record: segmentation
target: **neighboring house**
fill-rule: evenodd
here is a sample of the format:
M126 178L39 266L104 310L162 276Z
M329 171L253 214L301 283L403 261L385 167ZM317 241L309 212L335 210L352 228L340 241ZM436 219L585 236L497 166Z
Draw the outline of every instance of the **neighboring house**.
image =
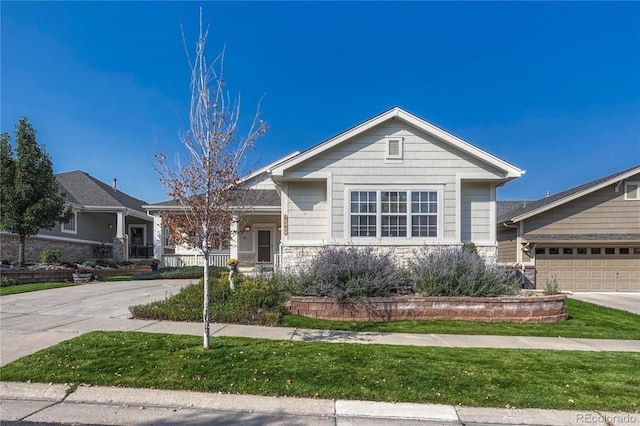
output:
M538 289L543 288L546 280L556 278L562 291L640 291L640 166L637 166L536 201L511 201L498 203L498 219L499 263L513 265L526 270L526 275Z
M382 113L344 132L301 153L295 153L274 163L245 178L241 188L256 192L255 201L241 222L232 225L233 237L227 253L240 260L241 266L250 267L280 263L285 267L302 263L323 246L352 244L394 250L397 256L406 257L419 246L451 246L473 241L487 261L495 262L497 254L496 223L496 188L524 174L522 170L455 136L397 107ZM155 257L171 256L173 249L165 238L162 211L181 209L173 201L144 206L155 218Z
M55 175L60 191L66 195L66 205L72 208L73 216L68 223L59 223L51 230L40 230L37 235L26 237L26 261L38 261L40 252L44 249L55 249L61 252L61 260L72 262L95 258L106 258L116 260L125 260L152 256L152 241L153 219L142 207L145 202L119 191L115 186L108 185L82 171L74 171ZM4 260L17 260L18 236L2 232L0 257Z

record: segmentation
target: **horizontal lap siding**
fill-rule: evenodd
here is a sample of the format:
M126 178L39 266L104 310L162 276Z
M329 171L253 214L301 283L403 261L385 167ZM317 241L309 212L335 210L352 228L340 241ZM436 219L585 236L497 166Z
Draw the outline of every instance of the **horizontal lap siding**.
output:
M438 206L443 209L444 233L440 238L451 240L456 236L456 213L458 208L456 204L456 174L470 175L479 179L495 179L499 177L498 172L442 142L421 132L397 122L389 122L341 144L320 157L299 165L293 172L303 176L319 172L330 172L332 183L332 235L332 239L343 239L345 235L345 194L345 185L370 184L372 189L377 185L395 185L399 190L409 184L428 185L444 185L443 199L444 205ZM403 163L385 162L386 143L385 138L390 136L403 137ZM291 212L290 219L294 216Z
M476 241L488 241L490 238L490 229L494 224L490 223L491 195L491 189L488 184L474 183L462 183L461 210L462 231L461 236L463 242Z
M624 200L624 185L620 185L619 192L615 192L615 185L610 185L602 189L525 220L525 233L536 234L573 234L640 233L640 201ZM640 180L639 174L628 180Z
M290 240L321 240L326 238L327 230L327 205L326 182L291 182L288 186L288 235Z
M515 228L501 227L497 229L498 251L498 263L515 263L517 260L517 232Z

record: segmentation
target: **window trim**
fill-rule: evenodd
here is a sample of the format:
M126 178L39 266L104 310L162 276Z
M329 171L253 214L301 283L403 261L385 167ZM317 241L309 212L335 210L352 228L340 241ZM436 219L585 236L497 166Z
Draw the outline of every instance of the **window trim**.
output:
M67 223L61 222L61 232L64 233L73 234L77 235L78 224L77 217L77 213L76 211L72 211L72 216L70 220ZM69 229L65 227L70 224L73 223L73 229Z
M444 205L444 185L438 185L416 186L410 185L400 188L396 186L380 185L345 185L345 219L344 234L346 239L357 239L358 241L375 240L384 240L397 241L402 240L431 241L444 240ZM375 216L376 224L376 233L372 236L364 236L352 235L352 217L358 213L352 213L351 206L351 194L354 192L375 192L376 196L376 209ZM382 192L406 192L407 202L406 221L406 236L382 236L382 220L383 216L398 216L395 213L382 213ZM419 213L413 213L411 206L412 194L418 192L432 192L436 194L436 212L431 214ZM435 236L413 236L412 227L412 217L430 216L435 217L436 223ZM366 213L363 215L372 215Z
M640 181L625 181L624 194L624 199L630 201L640 201ZM631 185L636 186L635 193L635 197L630 199L629 195L629 191L627 187Z
M163 239L163 247L166 248L174 248L174 247L170 239L170 228L168 227L164 227L163 230L162 241Z

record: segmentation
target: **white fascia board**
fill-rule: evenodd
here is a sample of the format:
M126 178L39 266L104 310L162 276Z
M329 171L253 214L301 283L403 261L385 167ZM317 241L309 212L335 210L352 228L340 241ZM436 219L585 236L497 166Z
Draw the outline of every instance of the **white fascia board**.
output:
M399 110L397 117L402 120L411 125L426 132L464 152L496 168L505 172L505 179L514 179L522 176L526 172L517 167L495 156L432 124L403 110Z
M121 212L128 216L133 216L138 218L147 220L152 221L153 219L151 215L127 208L122 207L122 208L106 206L84 206L82 210L84 212L89 212L112 213L116 213Z
M165 211L182 211L186 209L184 207L180 205L168 206L146 205L142 205L142 208L146 209L148 211L158 212Z
M546 204L538 208L521 215L515 217L510 220L513 222L518 222L554 208L571 201L582 197L619 181L622 181L640 172L640 168L636 168L624 174L616 176L609 180L605 181L581 191L572 194L548 204Z
M248 181L265 173L271 173L272 169L294 157L300 154L299 150L291 153L253 172L245 176L240 179L240 184L244 183Z

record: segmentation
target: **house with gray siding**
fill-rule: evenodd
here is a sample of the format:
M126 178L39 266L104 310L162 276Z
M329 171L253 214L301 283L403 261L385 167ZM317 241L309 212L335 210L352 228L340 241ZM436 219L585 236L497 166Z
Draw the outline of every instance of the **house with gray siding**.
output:
M420 246L458 246L472 241L488 262L495 262L497 257L496 218L496 188L521 176L524 172L517 167L396 106L302 152L292 154L248 176L243 182L241 189L251 191L268 191L270 195L255 203L231 229L232 239L225 250L245 267L272 266L275 262L286 268L302 263L322 247L329 245L359 245L394 251L400 259L409 255ZM144 207L154 216L155 256L159 258L176 251L163 237L162 211L181 208L170 201Z
M153 219L142 207L145 202L118 190L116 184L109 185L82 171L72 171L54 175L60 190L66 197L66 205L72 209L73 215L68 223L59 223L51 230L41 229L37 235L27 237L25 257L27 261L38 261L41 250L54 249L60 252L62 261L75 262L95 258L102 258L117 260L126 260L153 256ZM17 259L18 236L3 232L1 236L0 259L9 261Z
M557 280L562 291L640 291L640 165L613 174L535 201L515 201L499 202L497 228L499 252L498 263L520 268L537 288L543 288L546 280Z

